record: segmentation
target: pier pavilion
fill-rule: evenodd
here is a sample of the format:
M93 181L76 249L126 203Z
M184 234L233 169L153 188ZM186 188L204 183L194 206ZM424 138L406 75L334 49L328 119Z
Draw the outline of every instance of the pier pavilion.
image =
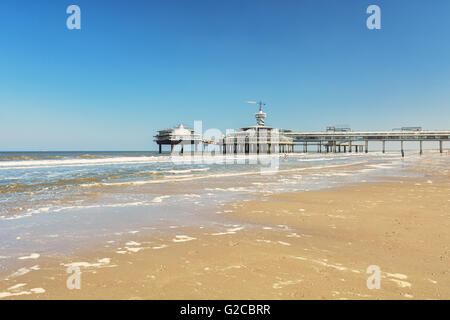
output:
M284 133L273 127L265 126L266 113L264 113L262 109L263 103L259 101L259 111L255 115L257 124L253 126L244 127L235 132L229 133L220 140L219 145L221 146L223 154L257 154L286 153L290 153L294 151L292 138L286 136Z
M159 130L157 135L155 135L155 141L158 145L159 149L159 153L162 153L162 145L170 145L172 153L174 149L174 146L180 144L181 146L181 153L184 153L184 145L189 144L195 146L195 151L198 152L198 145L201 141L201 138L199 134L195 134L194 130L186 128L181 124L179 126L167 129Z

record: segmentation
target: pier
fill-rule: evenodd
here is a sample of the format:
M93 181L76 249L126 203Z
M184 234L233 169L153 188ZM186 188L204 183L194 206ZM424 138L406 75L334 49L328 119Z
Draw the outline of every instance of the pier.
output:
M353 131L348 127L327 127L326 131L316 132L306 132L287 130L281 130L265 125L266 114L261 108L266 104L259 102L259 110L255 113L256 125L241 128L219 138L215 142L204 139L198 134L182 125L175 127L158 131L155 140L159 147L159 153L162 153L162 145L170 145L173 153L175 145L181 145L181 153L184 153L184 145L189 144L195 146L195 152L198 152L198 144L202 143L204 147L210 145L218 146L221 154L259 154L303 152L334 153L369 152L369 142L380 142L382 152L386 153L386 142L400 141L400 151L404 154L404 142L414 141L418 143L419 154L423 154L423 142L435 142L441 154L443 151L443 141L450 141L450 130L424 130L420 127L407 127L385 131Z
M400 151L404 152L404 142L409 141L413 141L418 143L419 153L423 154L423 142L427 142L431 141L435 142L441 154L443 151L443 141L450 141L450 130L404 130L399 129L391 131L352 131L334 132L330 131L318 132L284 132L285 135L292 138L295 146L303 146L303 151L308 153L308 147L317 146L317 152L369 152L369 142L379 141L381 144L383 154L386 152L386 142L396 141L400 143Z

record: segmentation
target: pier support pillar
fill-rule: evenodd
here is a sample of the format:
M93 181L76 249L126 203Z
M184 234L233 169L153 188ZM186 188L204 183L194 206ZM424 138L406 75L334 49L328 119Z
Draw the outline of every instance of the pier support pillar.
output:
M368 153L368 140L365 140L365 153Z
M352 142L350 139L349 144L349 153L353 152L352 151Z
M404 154L404 144L402 139L401 144L401 153Z
M423 153L423 142L421 139L420 144L420 155L424 154Z
M442 154L443 152L443 142L441 139L439 142L440 153Z
M305 142L304 147L304 152L307 153L308 151L307 147L307 145L308 147L307 142Z
M384 155L385 151L385 142L383 139L382 144L382 152Z
M171 153L173 153L174 145L175 144L171 144Z
M161 155L162 151L162 146L163 145L159 144L159 152Z

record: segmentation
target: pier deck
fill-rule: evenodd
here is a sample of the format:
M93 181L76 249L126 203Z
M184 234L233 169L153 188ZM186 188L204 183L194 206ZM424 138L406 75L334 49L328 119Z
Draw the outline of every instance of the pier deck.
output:
M340 152L342 147L344 152L355 150L360 152L363 146L366 152L368 152L368 141L378 141L382 142L382 151L385 152L385 141L401 141L401 149L403 152L403 141L419 141L420 153L423 153L422 144L425 141L434 141L439 142L439 149L442 154L443 150L443 141L450 141L450 130L421 130L419 131L362 131L332 132L328 131L324 132L284 132L285 135L292 138L295 144L303 144L306 153L308 144L317 145L320 153L323 146L326 152ZM365 145L357 144L363 142Z

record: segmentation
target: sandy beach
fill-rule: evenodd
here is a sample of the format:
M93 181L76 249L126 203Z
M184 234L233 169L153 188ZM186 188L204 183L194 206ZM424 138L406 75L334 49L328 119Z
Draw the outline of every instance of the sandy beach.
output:
M173 226L170 232L147 235L140 232L131 232L108 241L102 245L72 256L57 255L49 256L31 255L23 257L24 266L13 273L4 271L0 274L1 278L0 297L6 299L259 299L450 299L450 293L450 186L449 163L446 155L439 158L423 159L408 170L421 171L423 178L386 178L386 182L358 184L320 191L297 192L262 196L258 199L233 202L221 207L222 228L207 226L191 227ZM367 267L377 265L381 272L380 289L367 288ZM69 290L67 267L78 267L81 272L80 289ZM440 170L426 169L420 165L431 162L439 166Z

